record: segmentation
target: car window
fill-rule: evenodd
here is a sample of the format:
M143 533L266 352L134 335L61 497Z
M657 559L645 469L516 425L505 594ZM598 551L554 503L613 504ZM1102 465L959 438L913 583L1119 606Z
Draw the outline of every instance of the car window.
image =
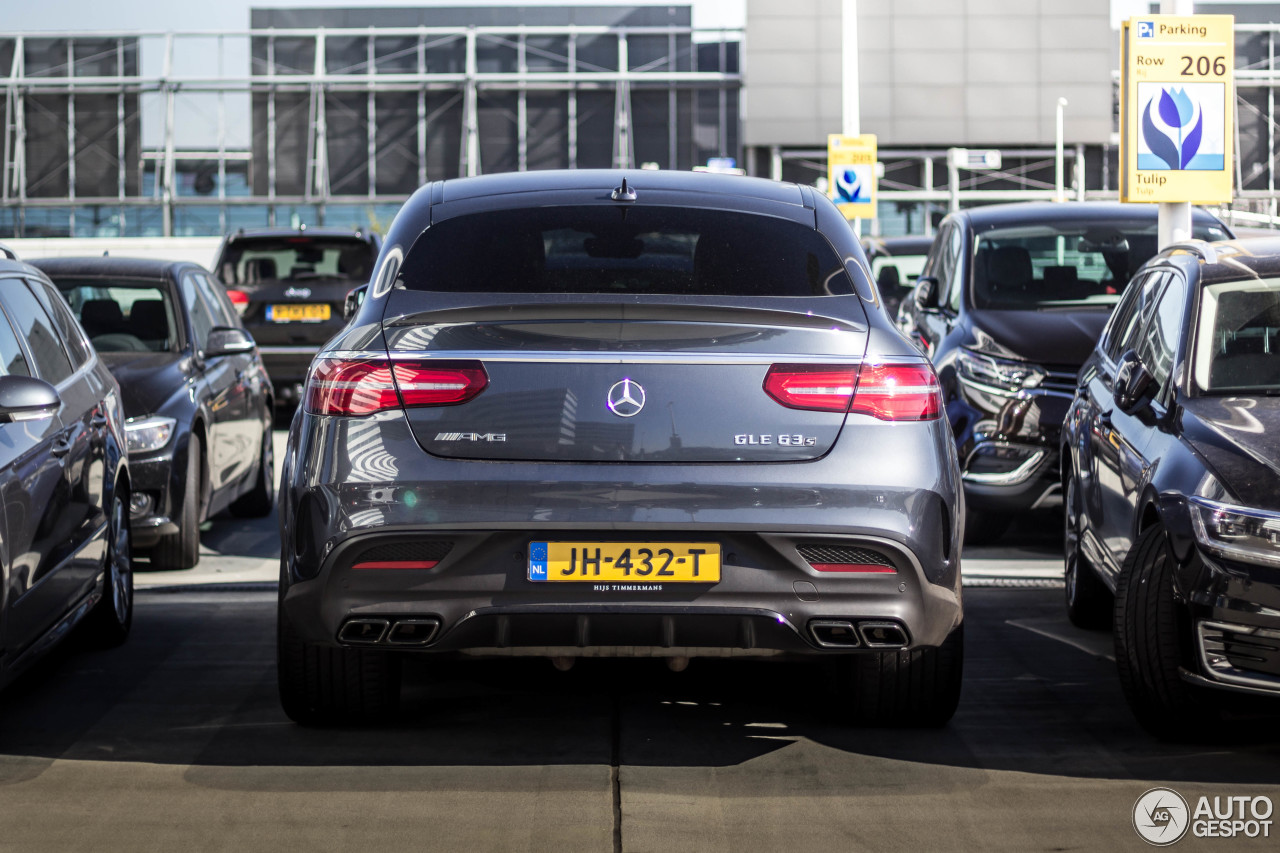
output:
M940 278L940 292L946 294L946 306L954 312L958 313L960 309L963 289L961 272L962 268L961 262L963 253L964 229L954 225L949 236L945 255L946 259L947 276Z
M217 324L211 311L199 291L199 287L194 274L188 273L181 276L180 287L183 301L188 311L193 331L194 341L197 350L203 350L207 343L208 337L213 327Z
M36 375L54 385L58 385L72 374L72 365L49 316L23 280L16 280L3 289L3 296L19 336L27 342L27 348L34 363Z
M987 227L976 234L973 261L973 299L977 308L1019 310L1096 305L1105 307L1115 304L1132 276L1157 250L1157 223L1131 220L1098 220L1085 222L1033 223L1013 226ZM1193 226L1193 237L1210 240L1220 229L1200 223Z
M31 372L13 326L5 314L0 311L0 375L30 376Z
M288 235L253 237L235 237L228 242L216 270L218 277L229 285L250 284L263 281L300 280L323 278L344 279L362 283L368 280L378 253L377 247L365 239L353 236L312 236L302 233Z
M225 293L225 289L215 284L207 275L196 273L195 277L199 290L211 312L216 326L239 328L238 316Z
M168 287L161 281L153 279L107 278L59 278L55 284L96 349L101 353L178 351L177 318Z
M1118 320L1115 329L1116 334L1114 346L1108 347L1107 353L1114 362L1130 350L1138 350L1154 305L1169 274L1161 270L1146 275L1135 283L1133 310L1124 320L1124 325L1120 325Z
M1103 332L1104 352L1110 361L1116 362L1125 351L1134 347L1138 326L1144 307L1149 306L1152 297L1157 292L1165 274L1162 270L1145 273L1132 281L1127 287L1120 302L1112 314Z
M657 206L651 207L568 205L487 211L449 218L430 226L416 241L401 266L401 278L408 289L451 292L711 295L773 297L814 297L854 293L853 285L837 252L813 226L778 218L733 211Z
M93 350L76 320L71 314L65 301L57 297L57 292L48 284L37 279L27 279L28 283L43 306L52 318L73 366L77 370L91 361L93 357Z
M1136 351L1142 362L1161 388L1165 387L1171 373L1183 321L1186 291L1185 283L1181 275L1170 273L1165 275L1166 283L1151 309L1141 324Z
M1193 373L1196 385L1201 391L1233 393L1280 390L1280 279L1250 279L1208 284L1202 289L1194 353L1195 359Z

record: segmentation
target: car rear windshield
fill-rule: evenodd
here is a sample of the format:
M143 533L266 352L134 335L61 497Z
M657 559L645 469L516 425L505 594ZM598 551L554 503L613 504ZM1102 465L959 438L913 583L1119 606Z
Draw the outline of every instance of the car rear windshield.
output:
M1135 271L1156 254L1158 237L1156 222L1112 222L1036 224L986 229L976 235L972 268L974 305L979 308L1025 310L1067 306L1114 305ZM1197 224L1192 228L1195 238L1207 240L1225 239L1227 235L1220 227Z
M1202 391L1229 393L1280 390L1280 278L1217 283L1204 286L1201 297L1200 316L1195 344L1194 375L1196 384Z
M55 283L97 350L104 353L117 352L156 352L173 351L177 349L176 318L169 290L162 282L140 279L60 279Z
M459 292L610 294L644 294L805 297L853 293L852 285L836 252L813 227L762 215L692 208L616 206L549 207L495 211L453 217L433 225L418 238L405 260L401 274L406 287L421 290Z
M222 281L228 285L251 284L264 281L301 280L324 278L346 279L362 283L367 281L378 254L372 244L361 238L292 236L245 237L229 241L217 271Z

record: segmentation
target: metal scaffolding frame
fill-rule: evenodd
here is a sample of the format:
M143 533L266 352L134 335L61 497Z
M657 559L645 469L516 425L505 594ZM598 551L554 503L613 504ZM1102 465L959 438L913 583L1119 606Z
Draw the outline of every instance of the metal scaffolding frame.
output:
M321 221L331 204L398 205L428 179L483 174L485 154L497 145L510 168L538 168L531 151L553 137L557 165L638 167L635 97L657 93L667 113L645 130L646 151L666 154L660 168L689 168L709 156L739 156L741 75L736 50L742 32L675 26L523 26L322 28L184 32L40 32L0 38L0 57L12 46L9 68L0 67L4 95L3 162L0 166L0 215L10 210L10 222L19 232L29 210L69 208L69 233L75 233L75 211L91 207L117 210L122 232L127 210L160 208L163 236L174 235L176 209L216 207L219 230L226 230L229 209L265 205L272 221L277 207L314 206ZM77 147L86 144L77 122L77 100L90 96L115 96L115 179L105 192L77 193ZM30 118L45 96L65 96L66 156L66 195L32 191ZM179 124L184 98L217 96L216 139L192 145ZM116 54L115 74L78 73L77 45L113 43ZM428 170L437 122L456 121L456 168ZM252 134L247 148L228 143L237 117L228 114L227 100L249 98ZM217 178L200 195L184 191L178 180L185 164L199 161ZM379 186L379 169L389 155L414 165L402 187ZM34 74L27 59L29 45L58 49L66 42L66 66L46 65ZM413 116L409 129L379 129L383 100L393 98ZM363 143L364 163L340 175L331 154L338 141L347 148ZM534 99L557 109L540 117L563 115L564 126L531 128ZM586 141L613 150L608 162L584 161ZM248 68L228 73L228 49L249 57ZM130 164L125 144L130 133L147 137L148 145L135 140L138 162ZM612 96L612 131L605 131L598 106ZM717 92L713 113L699 107L699 92ZM333 67L363 41L362 61ZM248 190L228 193L231 174L243 175ZM290 133L298 133L305 119L305 143L292 153ZM297 168L301 159L302 185L291 186L284 173ZM136 74L126 72L124 56L137 50ZM699 56L717 56L714 70L699 69ZM456 61L461 46L460 68L436 59L445 50ZM192 51L212 54L191 70ZM310 57L307 67L288 67L299 57ZM635 44L644 46L644 59L633 60ZM352 128L363 124L362 138L354 141ZM49 139L39 140L47 156ZM494 140L495 120L502 139Z

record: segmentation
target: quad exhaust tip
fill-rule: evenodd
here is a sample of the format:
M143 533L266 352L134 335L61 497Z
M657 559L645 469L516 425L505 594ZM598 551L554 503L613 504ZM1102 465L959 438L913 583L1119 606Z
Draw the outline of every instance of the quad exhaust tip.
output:
M367 618L348 619L342 626L338 634L339 641L346 644L364 646L387 646L410 647L427 645L434 637L439 627L439 621L435 619L414 617L401 619Z
M859 621L851 619L816 619L810 621L808 626L810 635L815 643L822 648L841 649L865 648L870 649L903 649L910 643L907 633L901 624L891 621Z
M905 631L901 625L895 622L883 621L868 621L858 623L859 632L865 645L869 648L882 648L886 649L903 648L908 645L908 639Z
M810 621L809 626L810 633L816 643L823 648L857 648L861 643L853 622L849 620L840 620L818 619Z

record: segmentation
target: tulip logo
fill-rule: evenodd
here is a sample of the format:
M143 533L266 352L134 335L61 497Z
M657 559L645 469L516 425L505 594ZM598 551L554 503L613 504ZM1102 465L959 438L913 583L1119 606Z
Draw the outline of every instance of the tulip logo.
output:
M1218 83L1171 85L1149 83L1139 85L1139 101L1142 105L1138 152L1138 169L1143 170L1166 170L1219 171L1224 168L1225 156L1225 87Z
M847 166L839 169L836 174L837 203L844 203L865 204L871 202L870 191L870 166Z

